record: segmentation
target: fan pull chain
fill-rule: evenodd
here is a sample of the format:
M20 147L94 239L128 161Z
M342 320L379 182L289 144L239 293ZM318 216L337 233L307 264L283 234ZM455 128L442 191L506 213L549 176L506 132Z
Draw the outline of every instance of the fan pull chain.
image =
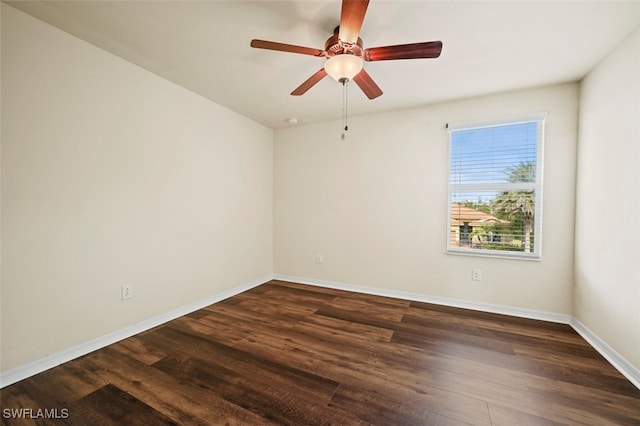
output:
M345 78L343 82L342 80L343 88L343 106L342 104L343 110L343 118L344 130L342 134L341 139L344 140L346 135L345 132L349 131L348 130L348 86L347 88L348 80L346 79Z

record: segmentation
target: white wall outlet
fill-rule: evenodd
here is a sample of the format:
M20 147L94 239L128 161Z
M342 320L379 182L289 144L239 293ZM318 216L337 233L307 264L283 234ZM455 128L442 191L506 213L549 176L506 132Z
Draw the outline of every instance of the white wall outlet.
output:
M132 286L127 284L121 286L121 299L124 300L132 298L133 294Z
M321 254L317 254L316 257L316 263L319 264L323 264L323 255Z
M482 279L482 273L481 269L473 268L472 271L472 280L477 281L481 281Z

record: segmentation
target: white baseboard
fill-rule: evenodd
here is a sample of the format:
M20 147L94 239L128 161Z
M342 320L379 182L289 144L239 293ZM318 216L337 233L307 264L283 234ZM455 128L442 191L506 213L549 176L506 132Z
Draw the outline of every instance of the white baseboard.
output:
M326 281L286 275L275 274L273 279L330 288L393 298L448 306L525 318L548 321L557 323L570 324L572 316L563 314L518 308L514 307L475 302L457 299L426 295L424 294L361 286L343 283Z
M208 306L265 283L273 279L273 275L268 275L234 287L204 299L118 330L48 356L0 374L0 388L7 386L34 375L122 340Z
M640 370L629 362L576 318L572 318L570 325L615 368L622 374L635 386L640 390Z
M634 385L640 389L640 371L578 320L568 315L542 311L524 309L507 306L488 304L422 294L369 287L279 274L262 277L244 284L229 289L203 300L190 304L78 345L0 374L0 388L4 387L84 355L172 320L256 287L273 279L387 297L462 308L532 319L568 324L572 327L609 362Z

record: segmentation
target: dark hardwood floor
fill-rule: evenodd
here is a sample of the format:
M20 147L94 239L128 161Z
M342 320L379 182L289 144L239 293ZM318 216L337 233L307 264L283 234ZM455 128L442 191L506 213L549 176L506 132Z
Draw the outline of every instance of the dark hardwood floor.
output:
M1 390L2 424L33 424L33 420L11 418L12 409L28 408L32 417L41 409L60 417L54 420L38 419L37 424L109 425L218 424L241 425L313 425L318 424L443 425L640 425L640 392L567 325L558 324L276 281L271 282L7 387Z

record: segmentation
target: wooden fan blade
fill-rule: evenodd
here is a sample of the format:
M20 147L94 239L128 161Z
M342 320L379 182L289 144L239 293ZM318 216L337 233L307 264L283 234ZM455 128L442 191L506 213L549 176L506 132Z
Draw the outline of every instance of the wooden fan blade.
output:
M363 59L366 61L379 61L386 60L407 59L430 58L436 58L440 56L442 49L442 41L433 41L431 42L426 42L389 46L368 48L363 51Z
M305 93L312 87L325 77L327 74L324 68L322 68L314 74L291 93L290 95L299 96Z
M368 5L369 0L343 0L342 4L341 17L339 27L339 39L344 42L352 44L357 42Z
M282 43L260 40L254 39L250 42L251 47L263 49L279 51L303 54L314 56L324 56L325 52L322 50L300 46Z
M382 90L376 84L368 73L363 69L352 79L361 89L369 99L374 99L378 97L383 94Z

